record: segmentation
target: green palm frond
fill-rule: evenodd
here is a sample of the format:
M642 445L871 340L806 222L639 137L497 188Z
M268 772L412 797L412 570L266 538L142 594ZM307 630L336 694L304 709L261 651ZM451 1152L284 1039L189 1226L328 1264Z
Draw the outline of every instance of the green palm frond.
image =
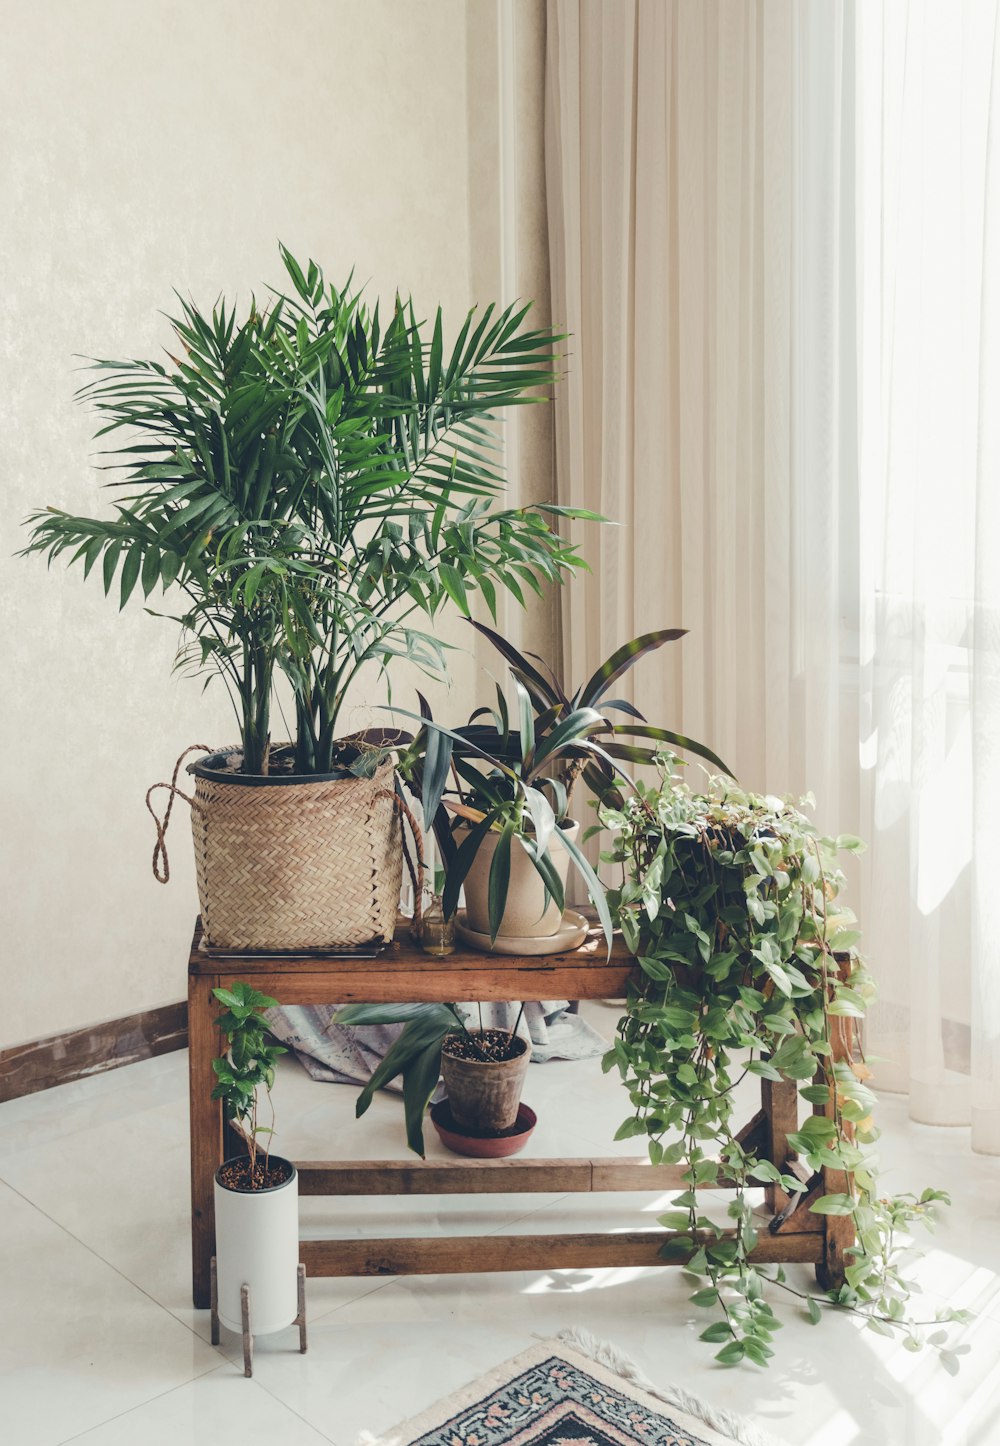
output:
M411 303L397 298L386 321L352 284L330 285L314 261L303 265L280 247L288 284L240 319L224 299L209 311L178 295L167 359L95 360L78 396L96 412L112 503L107 516L94 518L48 509L32 513L27 552L82 563L86 575L98 564L106 593L115 589L121 607L135 594L180 589L186 596L182 627L205 641L203 665L225 677L239 712L247 771L266 770L270 698L275 668L284 670L294 691L297 724L296 765L301 771L329 771L336 757L338 720L344 694L361 668L386 668L400 655L433 674L444 667L444 652L431 632L415 625L415 613L430 619L449 605L468 613L477 592L495 616L499 590L520 601L583 564L574 548L553 529L543 508L499 508L505 480L497 416L510 407L543 400L556 375L558 335L527 326L525 305L470 312L447 352L441 310L424 324Z

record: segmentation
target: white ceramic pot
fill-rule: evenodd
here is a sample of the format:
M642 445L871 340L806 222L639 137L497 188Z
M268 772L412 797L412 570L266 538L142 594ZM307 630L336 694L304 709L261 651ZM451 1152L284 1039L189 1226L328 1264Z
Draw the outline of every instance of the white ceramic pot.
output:
M299 1255L298 1186L297 1171L291 1166L291 1176L280 1186L256 1191L234 1191L221 1185L217 1173L214 1188L216 1231L216 1257L218 1312L222 1323L235 1332L241 1332L241 1287L245 1282L250 1288L251 1329L254 1337L280 1330L292 1324L298 1315L297 1274Z
M515 838L511 847L508 898L497 935L520 938L546 938L557 934L562 922L562 912L551 898L546 905L544 884L527 853ZM489 873L500 834L490 831L481 842L464 884L468 924L471 929L486 935L490 933L488 898ZM570 859L569 851L553 838L548 850L557 873L565 889ZM574 821L567 821L560 831L572 841L576 841L580 825ZM461 844L468 830L456 829L455 844Z

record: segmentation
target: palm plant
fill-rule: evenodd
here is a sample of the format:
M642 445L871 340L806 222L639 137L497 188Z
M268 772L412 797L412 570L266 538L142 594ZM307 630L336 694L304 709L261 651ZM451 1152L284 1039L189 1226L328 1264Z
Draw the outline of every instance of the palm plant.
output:
M494 508L505 481L494 420L501 409L538 400L555 376L557 336L524 326L527 306L469 313L449 354L445 353L440 308L430 327L397 298L386 327L351 284L329 287L315 262L303 269L285 247L280 248L292 294L274 292L241 323L223 300L207 314L185 300L171 323L182 353L165 364L148 360L94 361L95 376L79 393L102 417L98 437L116 436L107 467L124 470L111 517L79 517L51 508L31 514L29 552L83 563L86 576L99 560L106 594L117 581L122 608L139 584L147 600L157 585L183 593L181 664L224 678L240 723L245 773L269 771L271 691L276 667L286 672L295 698L295 772L329 773L341 757L337 728L346 691L360 669L404 655L428 672L445 671L444 651L431 630L415 625L451 602L468 614L470 593L479 591L494 617L498 587L523 602L525 584L537 590L582 564L574 548L552 529L547 516L583 514L553 507Z

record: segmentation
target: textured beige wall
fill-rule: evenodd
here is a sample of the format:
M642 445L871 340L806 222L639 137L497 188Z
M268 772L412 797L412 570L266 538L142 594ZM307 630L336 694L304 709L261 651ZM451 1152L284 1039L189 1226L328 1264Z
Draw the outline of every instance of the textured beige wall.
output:
M132 603L121 616L91 578L10 556L21 543L19 521L31 508L49 503L80 512L100 506L97 474L89 466L91 419L73 404L73 353L152 355L168 336L159 309L170 305L172 285L206 300L277 278L276 237L340 275L353 263L377 291L400 285L457 320L472 300L492 297L499 277L497 213L496 10L490 0L364 0L141 0L5 0L0 61L0 186L4 325L0 350L0 615L6 650L0 706L0 880L5 991L0 1046L175 1000L183 993L186 946L196 908L186 809L178 807L171 851L174 878L163 890L149 872L154 831L142 798L187 743L228 741L234 730L224 696L170 675L176 632ZM518 0L519 34L541 34L539 0ZM457 665L456 708L466 711L474 682L472 660ZM548 468L544 423L525 448ZM538 193L525 256L538 246ZM529 91L542 83L539 57L525 72ZM535 255L527 274L544 276ZM529 115L540 119L540 89Z

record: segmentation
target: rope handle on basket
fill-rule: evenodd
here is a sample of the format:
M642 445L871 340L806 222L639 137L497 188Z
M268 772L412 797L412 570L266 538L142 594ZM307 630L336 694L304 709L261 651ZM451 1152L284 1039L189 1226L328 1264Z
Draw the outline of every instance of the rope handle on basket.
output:
M422 902L425 874L425 867L422 831L408 805L398 792L386 789L378 789L375 794L375 798L385 797L391 801L399 814L406 819L410 827L416 847L416 868L412 861L406 839L405 829L401 829L402 850L414 893L414 906L410 929L411 935L416 941L419 937L422 919Z
M194 799L177 787L177 779L182 763L189 753L198 751L209 753L214 751L206 745L191 745L181 754L176 763L170 784L160 782L153 785L147 792L145 801L147 809L153 818L157 833L157 841L153 851L152 864L154 877L164 885L169 881L170 873L165 837L170 820L175 797L179 796L190 805L194 807ZM159 789L168 789L170 797L162 821L153 808L150 800L154 792ZM162 873L159 865L162 856Z

